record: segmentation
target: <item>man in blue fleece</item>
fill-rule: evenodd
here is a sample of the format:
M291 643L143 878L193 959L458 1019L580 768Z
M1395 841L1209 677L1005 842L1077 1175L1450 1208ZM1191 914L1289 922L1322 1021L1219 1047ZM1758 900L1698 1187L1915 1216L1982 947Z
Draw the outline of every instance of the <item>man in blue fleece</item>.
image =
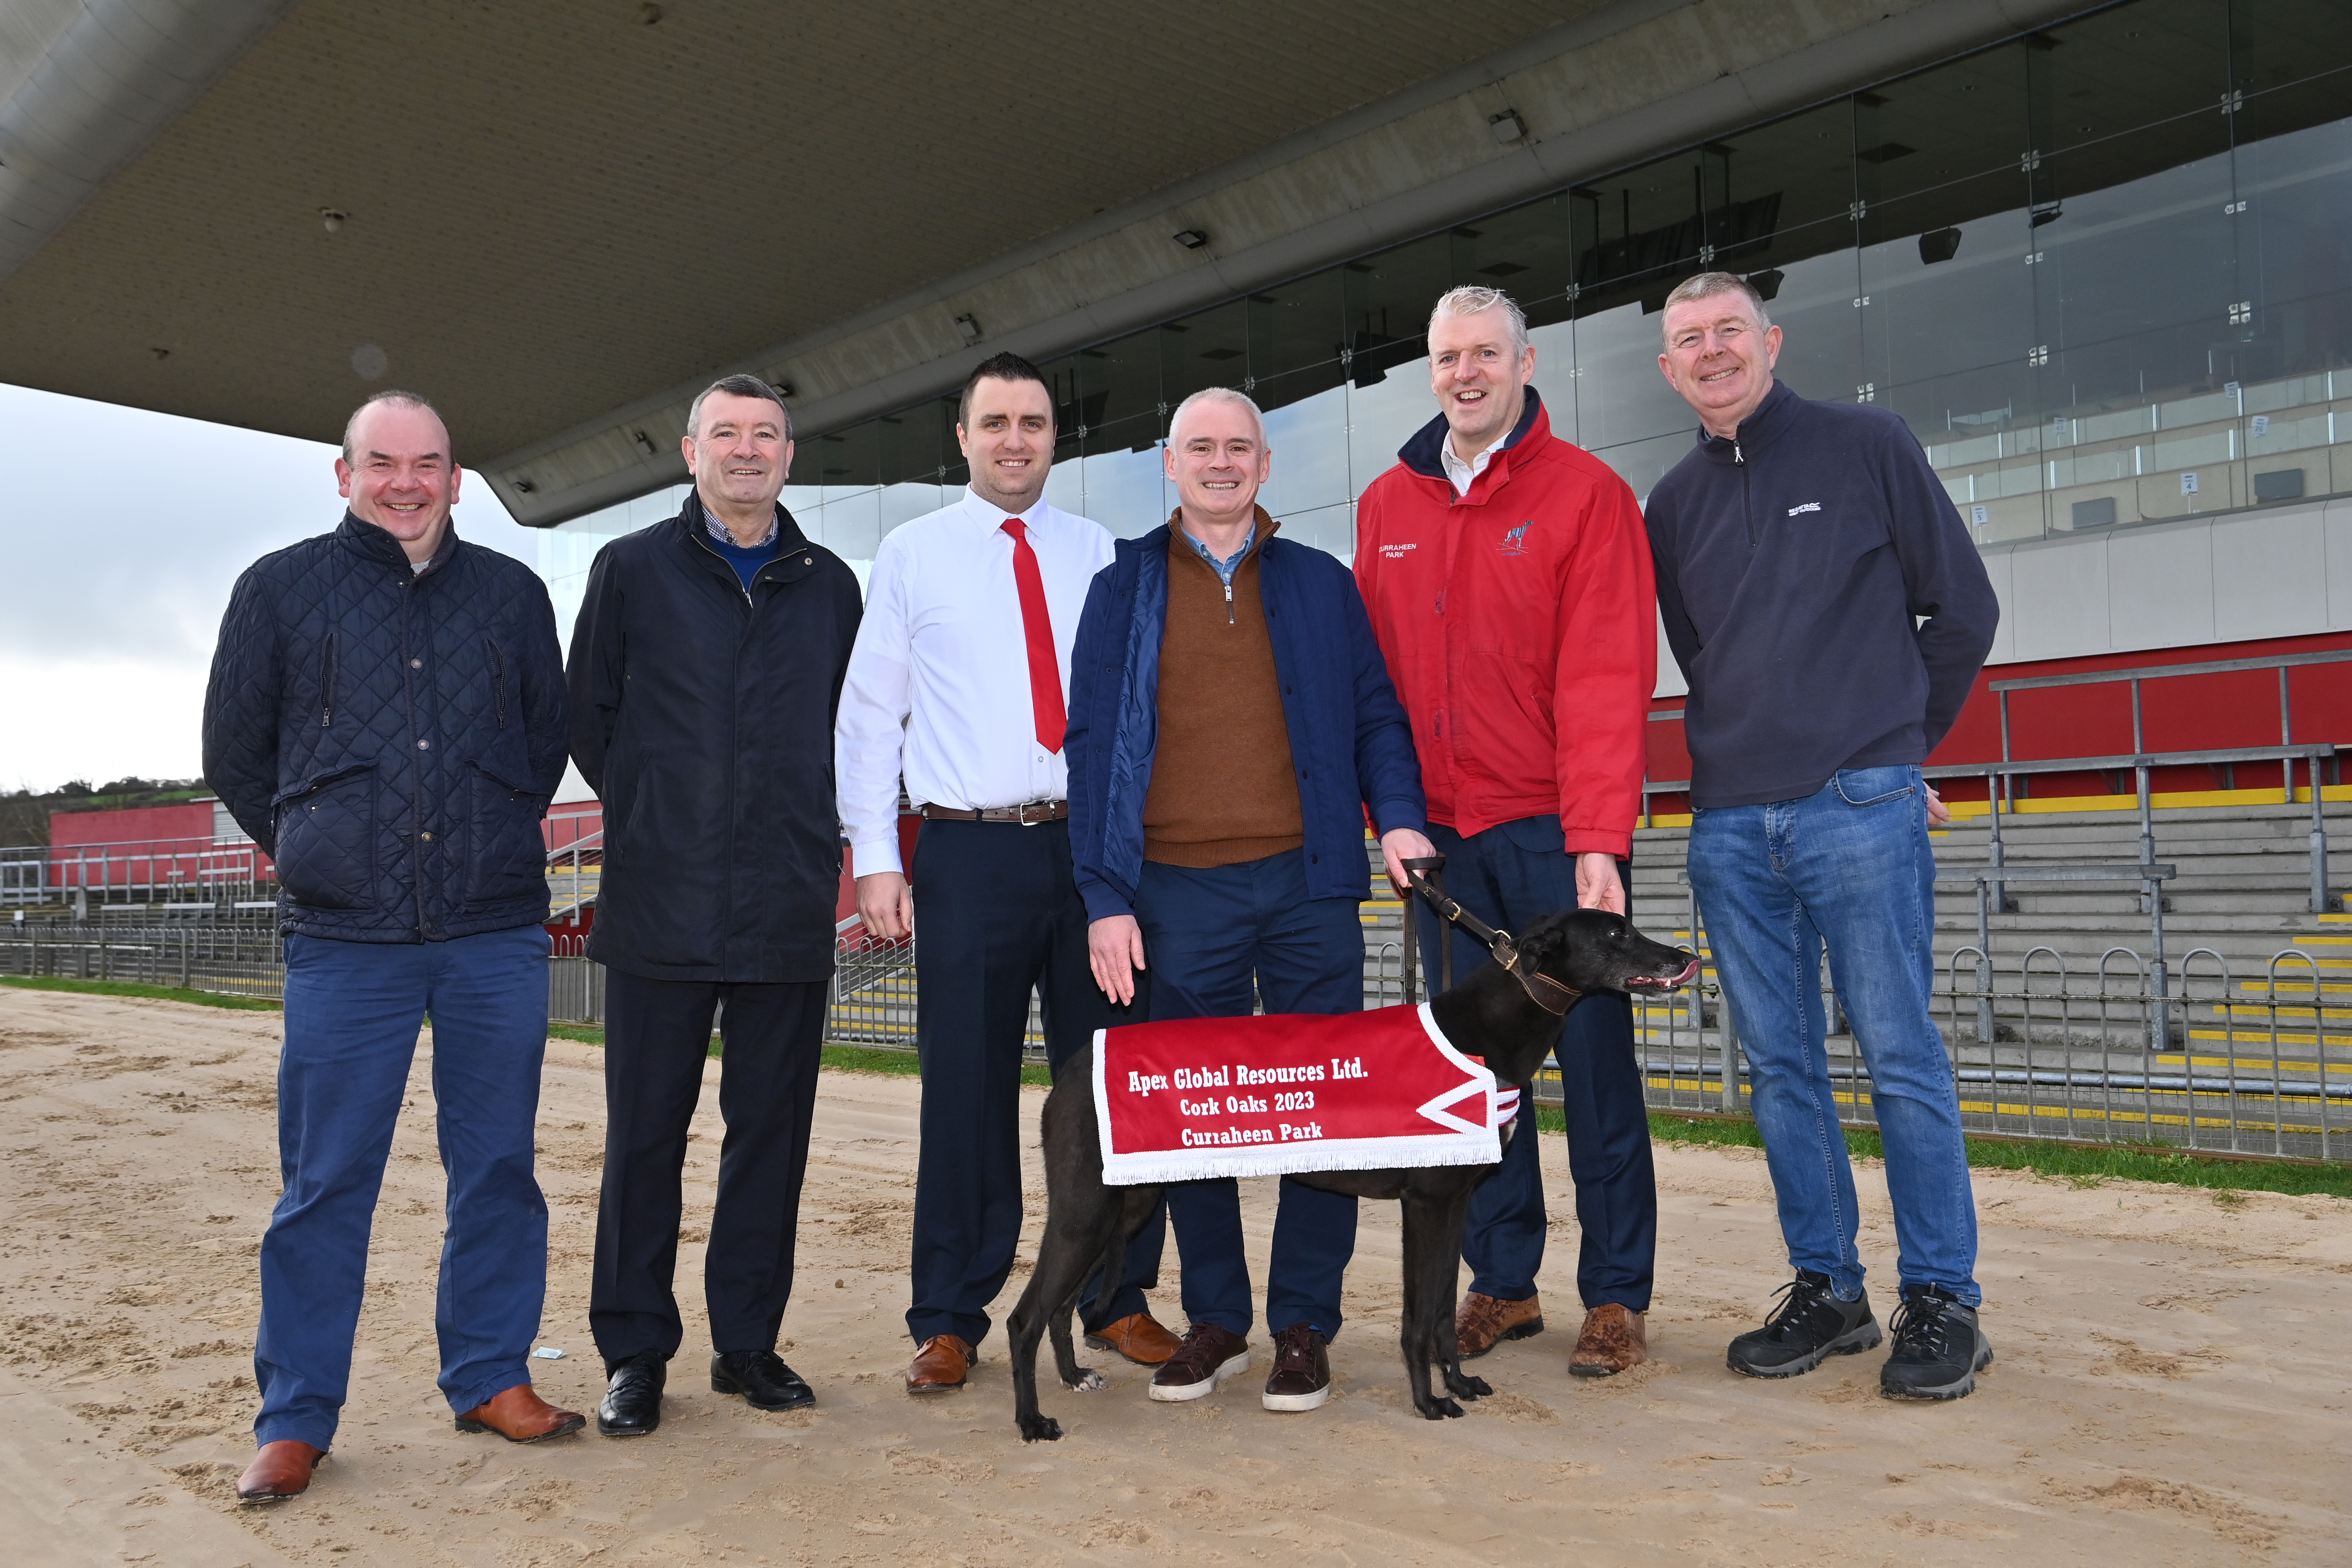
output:
M1930 1019L1934 865L1927 828L1948 817L1919 767L1957 718L1992 641L1999 608L1981 560L1919 445L1897 415L1876 406L1807 401L1772 379L1781 337L1755 291L1737 276L1710 272L1685 280L1667 297L1660 368L1702 421L1697 447L1653 490L1646 509L1664 629L1690 688L1685 721L1693 766L1689 869L1751 1066L1754 1106L1796 1278L1763 1326L1731 1342L1727 1364L1748 1376L1788 1377L1882 1342L1864 1292L1855 1192L1828 1068L1819 967L1822 944L1867 1069L1895 1218L1901 1300L1881 1392L1895 1398L1958 1399L1993 1354L1978 1321L1975 1218L1955 1083L1943 1039Z

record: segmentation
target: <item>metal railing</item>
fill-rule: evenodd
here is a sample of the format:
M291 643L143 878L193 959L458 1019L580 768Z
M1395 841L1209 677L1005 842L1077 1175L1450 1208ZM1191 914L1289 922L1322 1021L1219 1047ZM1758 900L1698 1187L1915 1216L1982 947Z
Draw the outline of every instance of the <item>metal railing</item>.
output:
M2294 741L2290 673L2295 668L2352 661L2352 648L2243 658L1994 680L1987 686L1998 700L2002 753L2000 762L1946 764L1922 768L1926 778L1983 778L1987 784L1990 865L2005 865L2002 818L2016 812L2016 780L2040 774L2129 772L2134 775L2143 863L2153 863L2156 852L2149 773L2157 767L2201 765L2217 770L2228 784L2241 763L2276 763L2282 764L2284 804L2294 804L2296 763L2303 763L2308 776L2310 805L2310 910L2316 914L2331 909L2326 838L2322 796L2322 763L2332 774L2340 769L2334 743ZM2281 741L2275 745L2148 752L2146 748L2142 683L2158 679L2272 669L2277 670ZM2127 752L2017 761L2012 755L2010 697L2016 691L2116 683L2129 686L2133 751ZM1688 793L1691 780L1652 781L1645 773L1642 787L1642 822L1654 826L1653 797ZM1652 721L1679 721L1685 710L1656 710L1648 714Z
M1992 952L1989 935L1944 959L1932 995L1969 1130L2035 1138L2160 1144L2259 1156L2340 1159L2352 1152L2352 959L2289 947L2248 973L2209 947L2166 963L2123 944L2106 948L2095 966L2078 969L2048 945L2016 955ZM282 1000L282 945L272 925L223 923L0 925L0 973L122 981ZM1754 1083L1733 1011L1725 1003L1710 965L1698 984L1668 996L1633 999L1635 1038L1652 1109L1749 1114ZM829 1043L911 1050L916 1028L913 944L875 942L844 932L825 1031ZM1867 1049L1855 1038L1824 967L1822 984L1829 1070L1843 1121L1859 1128L1875 1126ZM566 937L549 958L550 1017L561 1022L602 1023L604 973ZM1394 931L1368 932L1363 994L1368 1008L1402 1000L1402 946ZM2032 879L2130 879L2171 869L2127 863ZM1688 930L1671 934L1708 954L1703 911L1690 907ZM1560 1076L1549 1066L1534 1086L1538 1102L1559 1103ZM1990 876L1974 869L1953 873L1987 896ZM1030 1054L1043 1057L1033 1000Z
M70 900L79 909L115 902L217 910L221 905L254 904L275 895L275 869L255 844L246 839L159 838L74 845L0 846L0 907L30 907Z

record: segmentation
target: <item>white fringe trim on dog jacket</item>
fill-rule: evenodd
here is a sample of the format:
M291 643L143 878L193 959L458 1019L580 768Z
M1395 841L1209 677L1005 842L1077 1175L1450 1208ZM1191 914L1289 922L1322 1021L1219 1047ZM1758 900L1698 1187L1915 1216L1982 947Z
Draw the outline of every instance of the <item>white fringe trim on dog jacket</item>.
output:
M1183 1020L1097 1030L1093 1084L1106 1184L1120 1185L1331 1171L1486 1164L1500 1161L1500 1130L1517 1109L1517 1090L1498 1085L1483 1062L1454 1048L1423 1005L1335 1016L1282 1016Z

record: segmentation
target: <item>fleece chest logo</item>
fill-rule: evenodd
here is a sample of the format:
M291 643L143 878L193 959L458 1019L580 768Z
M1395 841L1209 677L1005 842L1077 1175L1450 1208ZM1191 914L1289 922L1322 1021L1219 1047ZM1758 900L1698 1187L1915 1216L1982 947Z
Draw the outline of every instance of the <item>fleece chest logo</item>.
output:
M1520 556L1527 553L1527 535L1532 525L1532 519L1507 531L1502 538L1498 545L1499 553L1505 556Z
M1787 515L1792 518L1803 513L1818 513L1822 511L1822 503L1815 501L1809 501L1789 509Z

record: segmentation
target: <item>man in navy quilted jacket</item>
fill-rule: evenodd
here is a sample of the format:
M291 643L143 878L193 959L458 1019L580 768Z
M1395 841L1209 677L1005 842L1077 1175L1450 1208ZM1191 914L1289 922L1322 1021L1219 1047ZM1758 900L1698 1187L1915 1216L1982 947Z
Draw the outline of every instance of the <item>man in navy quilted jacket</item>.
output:
M535 1178L533 1129L546 1031L547 891L540 820L565 764L565 694L551 607L541 581L520 562L457 538L449 515L460 481L446 426L421 397L387 391L353 413L335 471L350 508L336 529L262 558L236 584L215 653L203 725L205 773L239 823L277 863L286 952L285 1034L278 1084L282 1194L262 1245L257 1456L237 1486L247 1503L298 1495L332 1443L349 1380L373 1213L424 1016L434 1020L432 1078L449 1199L436 1315L443 1389L461 1431L532 1442L581 1429L583 1416L549 1405L532 1392L526 1363L544 1300L548 1212Z

